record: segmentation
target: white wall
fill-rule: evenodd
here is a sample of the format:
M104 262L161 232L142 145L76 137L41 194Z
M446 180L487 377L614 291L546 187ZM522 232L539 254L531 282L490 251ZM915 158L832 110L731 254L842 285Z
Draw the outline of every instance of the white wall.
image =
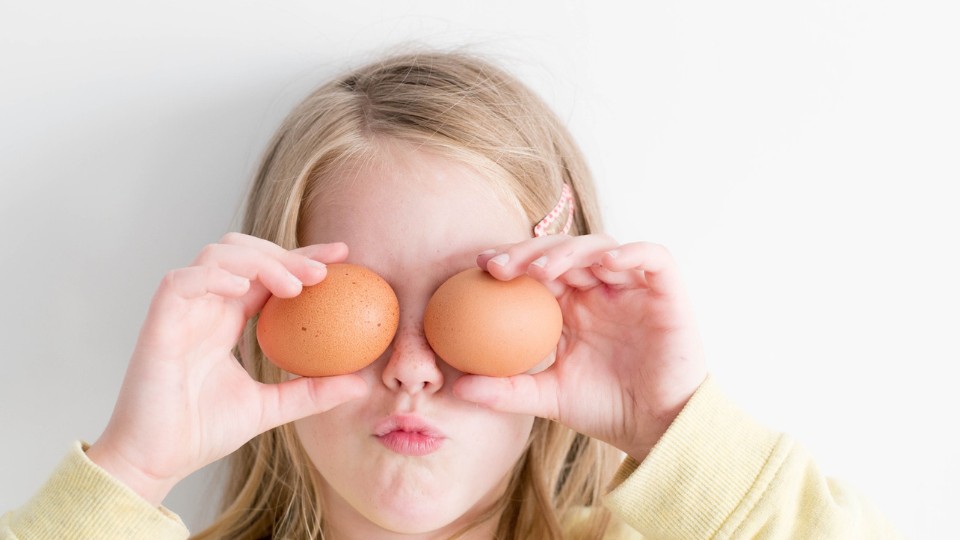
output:
M37 488L73 439L95 440L109 417L127 359L153 289L166 270L188 263L199 248L234 227L239 201L265 140L287 110L326 74L399 43L462 44L494 54L544 94L578 135L598 175L611 231L623 240L661 241L678 256L694 297L713 370L735 400L765 423L792 433L809 447L825 471L860 488L912 537L943 537L958 499L956 362L960 361L960 265L956 184L960 176L960 105L958 14L953 3L899 0L650 2L631 11L621 2L484 2L481 9L436 2L27 2L0 0L0 343L4 349L0 394L0 511L19 505ZM196 528L209 521L211 471L204 471L178 487L166 503Z

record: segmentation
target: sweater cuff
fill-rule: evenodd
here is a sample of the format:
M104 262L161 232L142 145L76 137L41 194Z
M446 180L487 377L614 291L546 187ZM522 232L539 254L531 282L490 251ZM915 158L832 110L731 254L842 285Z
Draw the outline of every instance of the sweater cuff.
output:
M75 538L124 539L187 538L190 533L177 515L163 507L155 507L87 458L84 445L75 441L69 452L37 494L25 505L10 516L10 526L20 537L34 539Z
M734 529L745 518L784 459L789 445L783 436L759 425L737 408L722 395L712 377L708 377L642 463L628 457L617 471L605 500L607 506L644 535L664 539L713 538L722 530Z

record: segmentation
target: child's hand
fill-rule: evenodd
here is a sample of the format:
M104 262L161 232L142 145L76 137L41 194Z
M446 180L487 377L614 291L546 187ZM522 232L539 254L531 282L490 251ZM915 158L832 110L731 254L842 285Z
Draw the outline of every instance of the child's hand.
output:
M340 262L348 255L345 244L317 245L289 251L262 239L231 232L218 243L206 247L191 266L167 273L154 297L134 351L111 420L100 438L87 451L90 458L151 502L158 505L173 485L194 471L234 451L256 435L271 428L308 415L321 412L366 393L367 386L359 377L299 378L276 385L262 384L249 377L232 352L248 319L257 314L271 294L290 298L300 293L302 286L319 283L327 273L323 262Z
M687 303L674 260L664 247L649 243L618 244L606 235L565 236L560 235L535 238L480 255L477 263L499 279L509 279L525 273L545 283L557 297L563 312L563 331L554 364L542 372L505 378L464 376L455 383L455 394L498 410L535 415L555 420L574 430L607 442L642 461L706 376L704 356L691 309Z

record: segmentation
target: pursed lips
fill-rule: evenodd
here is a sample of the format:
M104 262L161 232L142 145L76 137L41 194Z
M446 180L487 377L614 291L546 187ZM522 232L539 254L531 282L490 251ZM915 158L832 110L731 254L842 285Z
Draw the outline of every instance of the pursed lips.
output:
M420 418L413 415L392 415L378 424L374 430L373 436L388 449L398 454L410 456L424 456L439 450L447 438L443 433Z

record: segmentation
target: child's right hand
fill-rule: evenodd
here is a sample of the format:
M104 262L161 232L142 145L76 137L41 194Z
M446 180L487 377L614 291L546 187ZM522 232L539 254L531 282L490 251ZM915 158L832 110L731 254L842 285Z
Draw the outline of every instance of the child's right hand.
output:
M157 506L175 484L191 473L231 453L259 433L302 417L325 411L367 393L366 382L354 375L320 378L298 378L279 384L262 384L251 378L232 353L248 319L257 314L271 294L281 297L295 297L304 286L319 283L326 275L325 263L344 261L348 247L341 243L315 245L289 251L262 239L231 232L218 243L205 247L192 266L171 271L164 278L153 299L131 359L112 417L102 435L87 451L89 458Z

